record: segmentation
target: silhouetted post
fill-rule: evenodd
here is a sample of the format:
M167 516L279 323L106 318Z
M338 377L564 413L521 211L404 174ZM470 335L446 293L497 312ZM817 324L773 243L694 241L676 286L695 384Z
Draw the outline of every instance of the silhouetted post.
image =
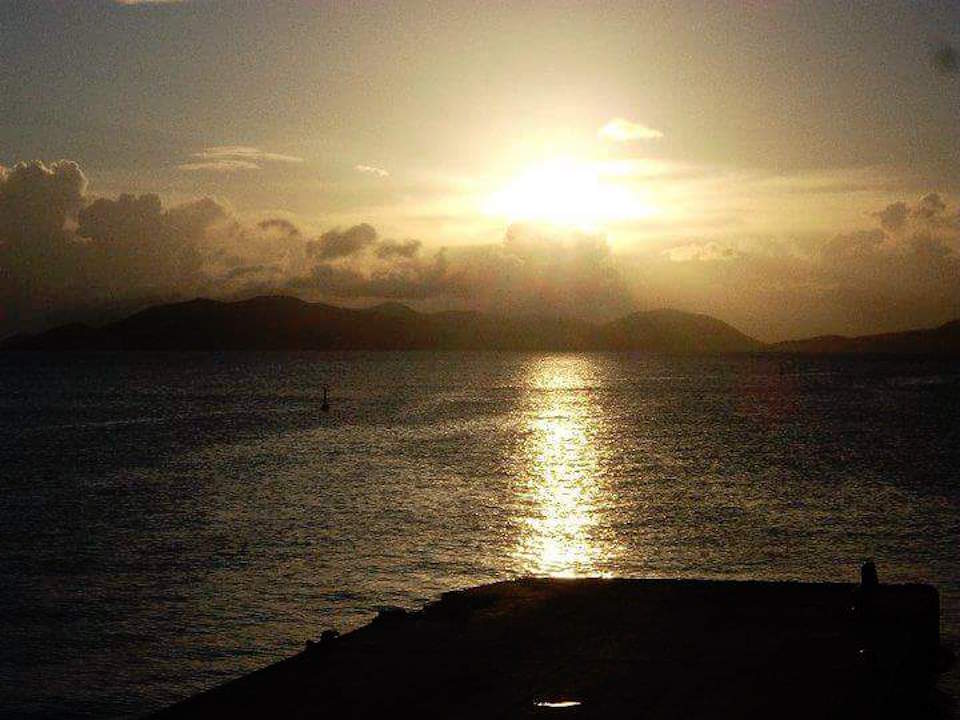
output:
M854 612L857 634L860 645L860 652L868 659L874 660L874 656L876 652L876 596L879 586L878 575L875 564L871 559L862 564L860 571L860 585L854 592Z
M908 679L913 681L927 679L931 671L948 661L941 650L939 634L939 595L934 588L927 586L880 586L876 567L873 561L867 561L861 567L861 583L854 593L854 618L860 654L873 670L882 672L883 676L901 683Z

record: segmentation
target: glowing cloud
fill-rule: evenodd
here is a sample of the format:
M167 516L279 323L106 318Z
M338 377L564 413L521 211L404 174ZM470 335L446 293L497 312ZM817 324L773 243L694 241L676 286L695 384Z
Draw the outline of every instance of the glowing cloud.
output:
M190 156L195 161L178 164L178 169L187 172L206 172L231 173L242 171L261 170L264 163L304 163L303 159L299 157L267 152L253 146L212 146Z
M202 162L185 163L178 165L178 169L187 172L208 172L231 173L241 171L260 170L261 166L253 162L242 160L225 159Z
M256 147L248 146L212 146L192 155L192 157L202 160L214 161L221 160L240 160L250 162L269 162L304 163L303 158L275 153L266 152Z
M653 140L662 138L664 134L660 131L641 124L632 122L623 118L618 117L611 120L598 130L598 136L602 139L614 142L626 142L636 140Z
M355 170L362 173L374 175L378 177L387 177L391 174L387 170L373 166L361 164L354 165Z

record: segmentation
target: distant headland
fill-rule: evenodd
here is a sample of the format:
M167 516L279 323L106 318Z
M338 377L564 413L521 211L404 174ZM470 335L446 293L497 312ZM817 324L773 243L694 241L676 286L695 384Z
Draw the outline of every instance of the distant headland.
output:
M0 351L275 350L507 350L530 351L628 351L678 355L710 355L747 353L960 355L960 319L934 328L859 337L827 336L767 344L746 335L730 325L711 316L666 309L632 313L605 324L548 315L506 318L468 311L421 313L399 303L387 303L363 309L349 309L276 294L232 302L200 299L151 307L121 320L98 327L81 324L67 324L37 334L12 336L0 343Z

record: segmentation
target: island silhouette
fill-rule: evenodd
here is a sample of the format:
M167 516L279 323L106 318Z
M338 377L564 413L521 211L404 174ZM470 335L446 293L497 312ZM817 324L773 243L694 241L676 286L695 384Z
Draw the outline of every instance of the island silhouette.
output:
M441 350L594 351L627 351L679 355L706 355L750 353L960 355L960 319L934 328L856 337L824 336L766 344L709 315L664 309L634 312L604 324L554 315L499 317L472 311L419 312L399 303L386 303L362 309L345 308L281 295L267 295L231 302L199 298L190 301L153 306L121 320L98 327L79 323L62 325L40 333L14 335L0 343L0 349L25 351L184 350Z

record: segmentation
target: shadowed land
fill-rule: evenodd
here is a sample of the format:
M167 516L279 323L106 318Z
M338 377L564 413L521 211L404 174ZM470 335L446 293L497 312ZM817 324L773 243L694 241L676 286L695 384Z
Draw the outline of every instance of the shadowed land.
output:
M960 319L934 328L851 338L835 335L765 344L708 315L670 310L639 311L607 323L595 324L582 320L552 316L504 318L473 312L420 313L396 302L359 310L309 302L281 295L266 295L231 303L201 299L148 308L125 319L96 328L81 324L63 325L36 335L15 335L0 342L0 350L514 350L568 351L589 350L615 350L677 355L710 355L757 352L805 354L855 354L960 356Z
M828 336L765 344L708 315L665 309L632 313L611 322L597 324L574 318L553 316L497 317L471 311L420 313L398 303L387 303L364 309L343 308L286 296L261 296L242 301L224 302L205 299L151 307L123 319L97 328L82 324L63 325L35 335L21 334L0 340L0 350L74 351L187 350L445 350L586 351L628 351L670 355L714 355L738 353L858 354L960 356L960 319L933 328L858 337Z
M222 302L203 299L149 308L125 319L97 328L77 324L62 326L35 336L17 335L0 343L0 348L15 350L475 350L636 350L676 354L743 352L759 349L760 343L721 321L708 316L669 310L635 313L609 323L599 325L578 319L555 317L500 318L469 311L421 313L394 302L359 310L307 302L288 296L263 296L236 302Z
M951 708L932 683L939 658L939 600L933 587L921 585L879 586L869 605L866 625L854 585L836 584L661 580L525 579L452 592L417 612L384 609L371 624L340 637L326 636L300 654L164 710L156 718L433 717L458 718L566 717L707 718L806 718L946 717Z

